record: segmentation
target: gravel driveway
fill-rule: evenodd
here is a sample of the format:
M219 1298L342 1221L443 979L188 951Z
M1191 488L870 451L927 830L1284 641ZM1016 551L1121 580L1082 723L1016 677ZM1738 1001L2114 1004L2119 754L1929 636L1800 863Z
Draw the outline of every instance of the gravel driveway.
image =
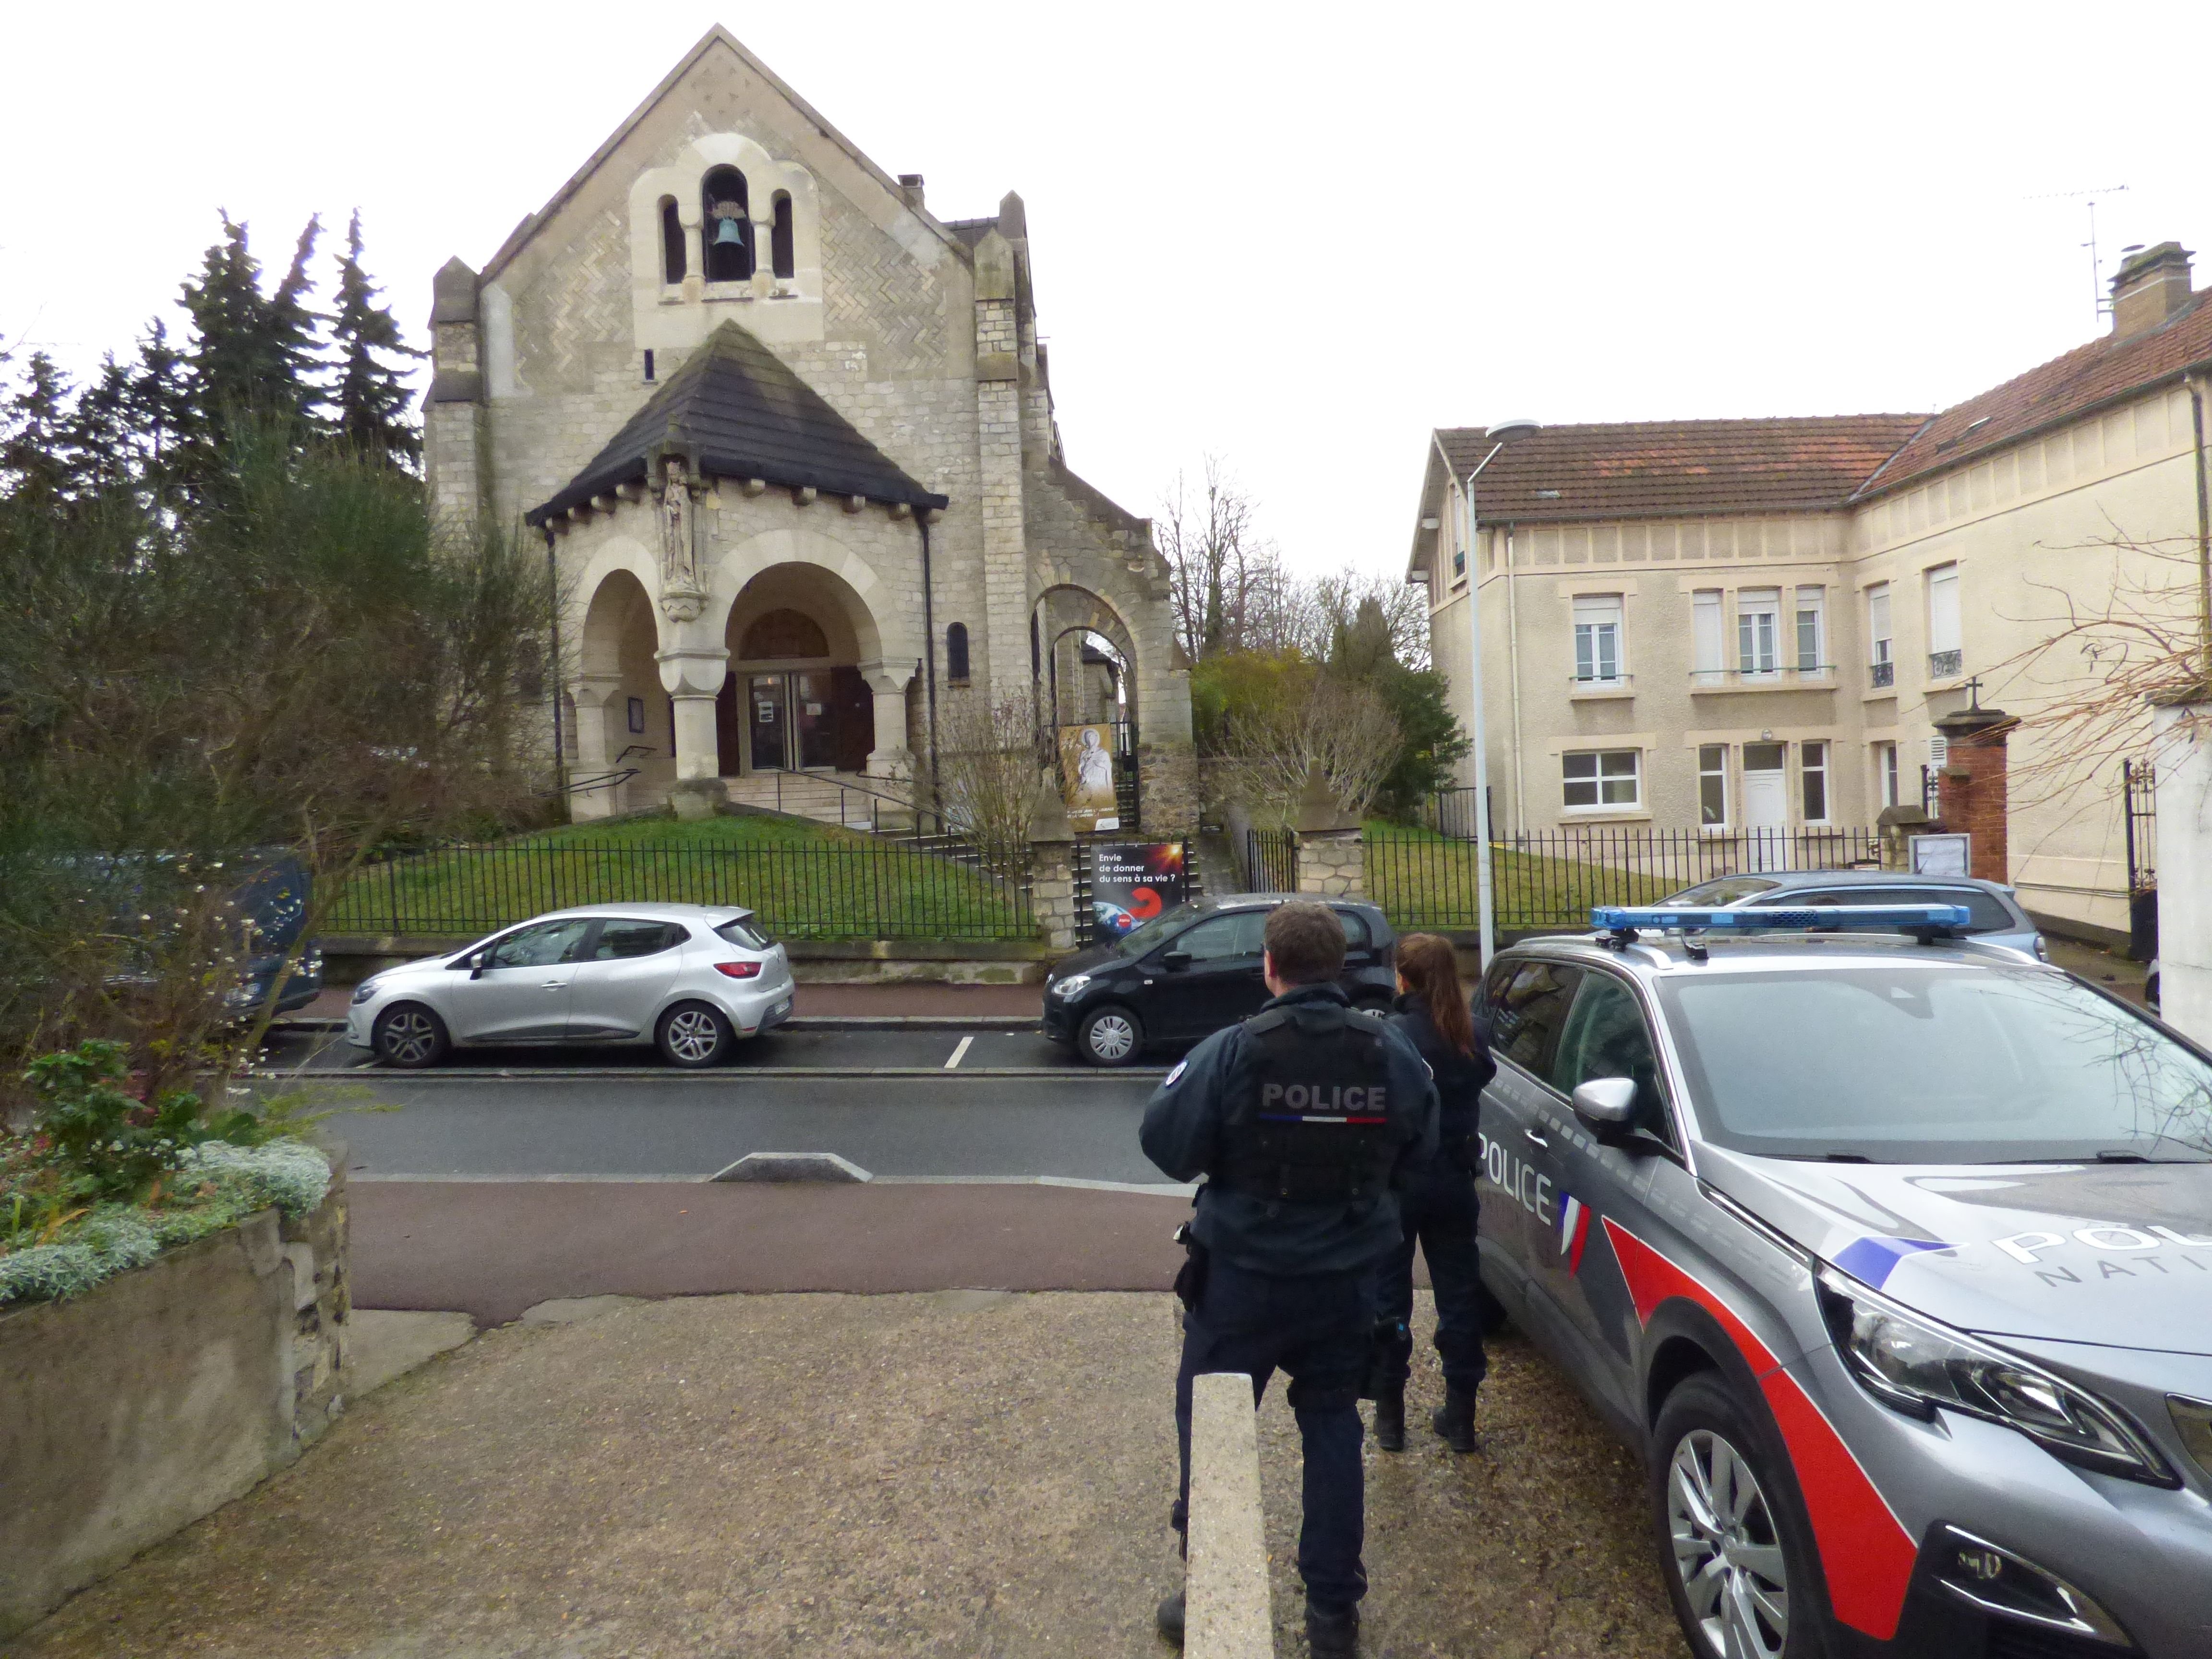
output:
M575 1325L497 1328L367 1398L295 1466L83 1594L8 1650L21 1659L189 1655L259 1659L702 1659L707 1656L1164 1656L1150 1611L1178 1573L1165 1516L1174 1477L1170 1395L1176 1340L1172 1299L1161 1294L954 1291L931 1294L724 1296L629 1304ZM1481 1402L1482 1455L1455 1459L1421 1426L1403 1455L1370 1455L1368 1656L1681 1656L1641 1530L1637 1472L1555 1372L1522 1342L1504 1340ZM1263 1471L1285 1656L1304 1653L1292 1559L1297 1485L1295 1429L1277 1388L1262 1410ZM1442 1385L1425 1346L1409 1414L1425 1416Z

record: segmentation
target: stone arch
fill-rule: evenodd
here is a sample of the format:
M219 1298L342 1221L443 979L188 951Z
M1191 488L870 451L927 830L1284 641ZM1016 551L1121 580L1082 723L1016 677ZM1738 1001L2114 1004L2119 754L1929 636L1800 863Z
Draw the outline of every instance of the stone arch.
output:
M1062 676L1055 671L1060 658L1066 654L1071 636L1095 634L1106 640L1121 659L1127 697L1133 713L1137 710L1139 690L1137 636L1116 607L1094 592L1080 586L1062 582L1048 587L1039 594L1031 616L1038 648L1036 671L1040 703L1047 724L1058 720L1063 711L1052 706L1053 690Z
M572 815L579 818L604 817L627 811L664 791L675 773L673 716L658 672L660 627L647 582L613 550L603 549L587 572L577 652L579 670L571 690L574 708L576 793L572 796ZM635 775L617 781L624 770Z
M709 586L708 605L701 620L710 638L723 638L740 595L756 577L780 565L810 565L833 579L827 590L836 598L840 613L852 630L854 650L860 660L902 665L901 684L922 652L918 629L902 612L890 592L866 557L820 531L788 527L763 532L737 544L717 557Z

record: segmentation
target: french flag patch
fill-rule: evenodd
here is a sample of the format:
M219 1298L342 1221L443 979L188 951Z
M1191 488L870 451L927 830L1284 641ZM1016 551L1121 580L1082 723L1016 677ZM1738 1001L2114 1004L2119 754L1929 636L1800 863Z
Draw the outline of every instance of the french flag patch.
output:
M1567 1256L1570 1275L1577 1274L1589 1230L1590 1211L1571 1194L1563 1194L1560 1230L1560 1253Z

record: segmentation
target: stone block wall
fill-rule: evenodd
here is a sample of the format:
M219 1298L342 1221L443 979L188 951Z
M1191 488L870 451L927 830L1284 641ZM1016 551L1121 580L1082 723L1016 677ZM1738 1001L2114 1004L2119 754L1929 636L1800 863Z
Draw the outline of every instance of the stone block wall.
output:
M1297 891L1318 897L1358 897L1364 896L1364 842L1360 830L1352 830L1299 833L1297 853Z
M347 1312L346 1204L342 1164L319 1210L294 1223L269 1210L100 1285L81 1297L0 1311L0 1640L27 1628L66 1597L294 1461L339 1412Z

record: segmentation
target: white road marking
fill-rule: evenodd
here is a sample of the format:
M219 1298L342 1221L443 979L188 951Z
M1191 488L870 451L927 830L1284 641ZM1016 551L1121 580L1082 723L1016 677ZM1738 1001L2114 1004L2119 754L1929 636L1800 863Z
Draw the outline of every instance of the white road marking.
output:
M944 1069L949 1070L957 1069L974 1041L973 1033L963 1036L950 1057L945 1063Z

